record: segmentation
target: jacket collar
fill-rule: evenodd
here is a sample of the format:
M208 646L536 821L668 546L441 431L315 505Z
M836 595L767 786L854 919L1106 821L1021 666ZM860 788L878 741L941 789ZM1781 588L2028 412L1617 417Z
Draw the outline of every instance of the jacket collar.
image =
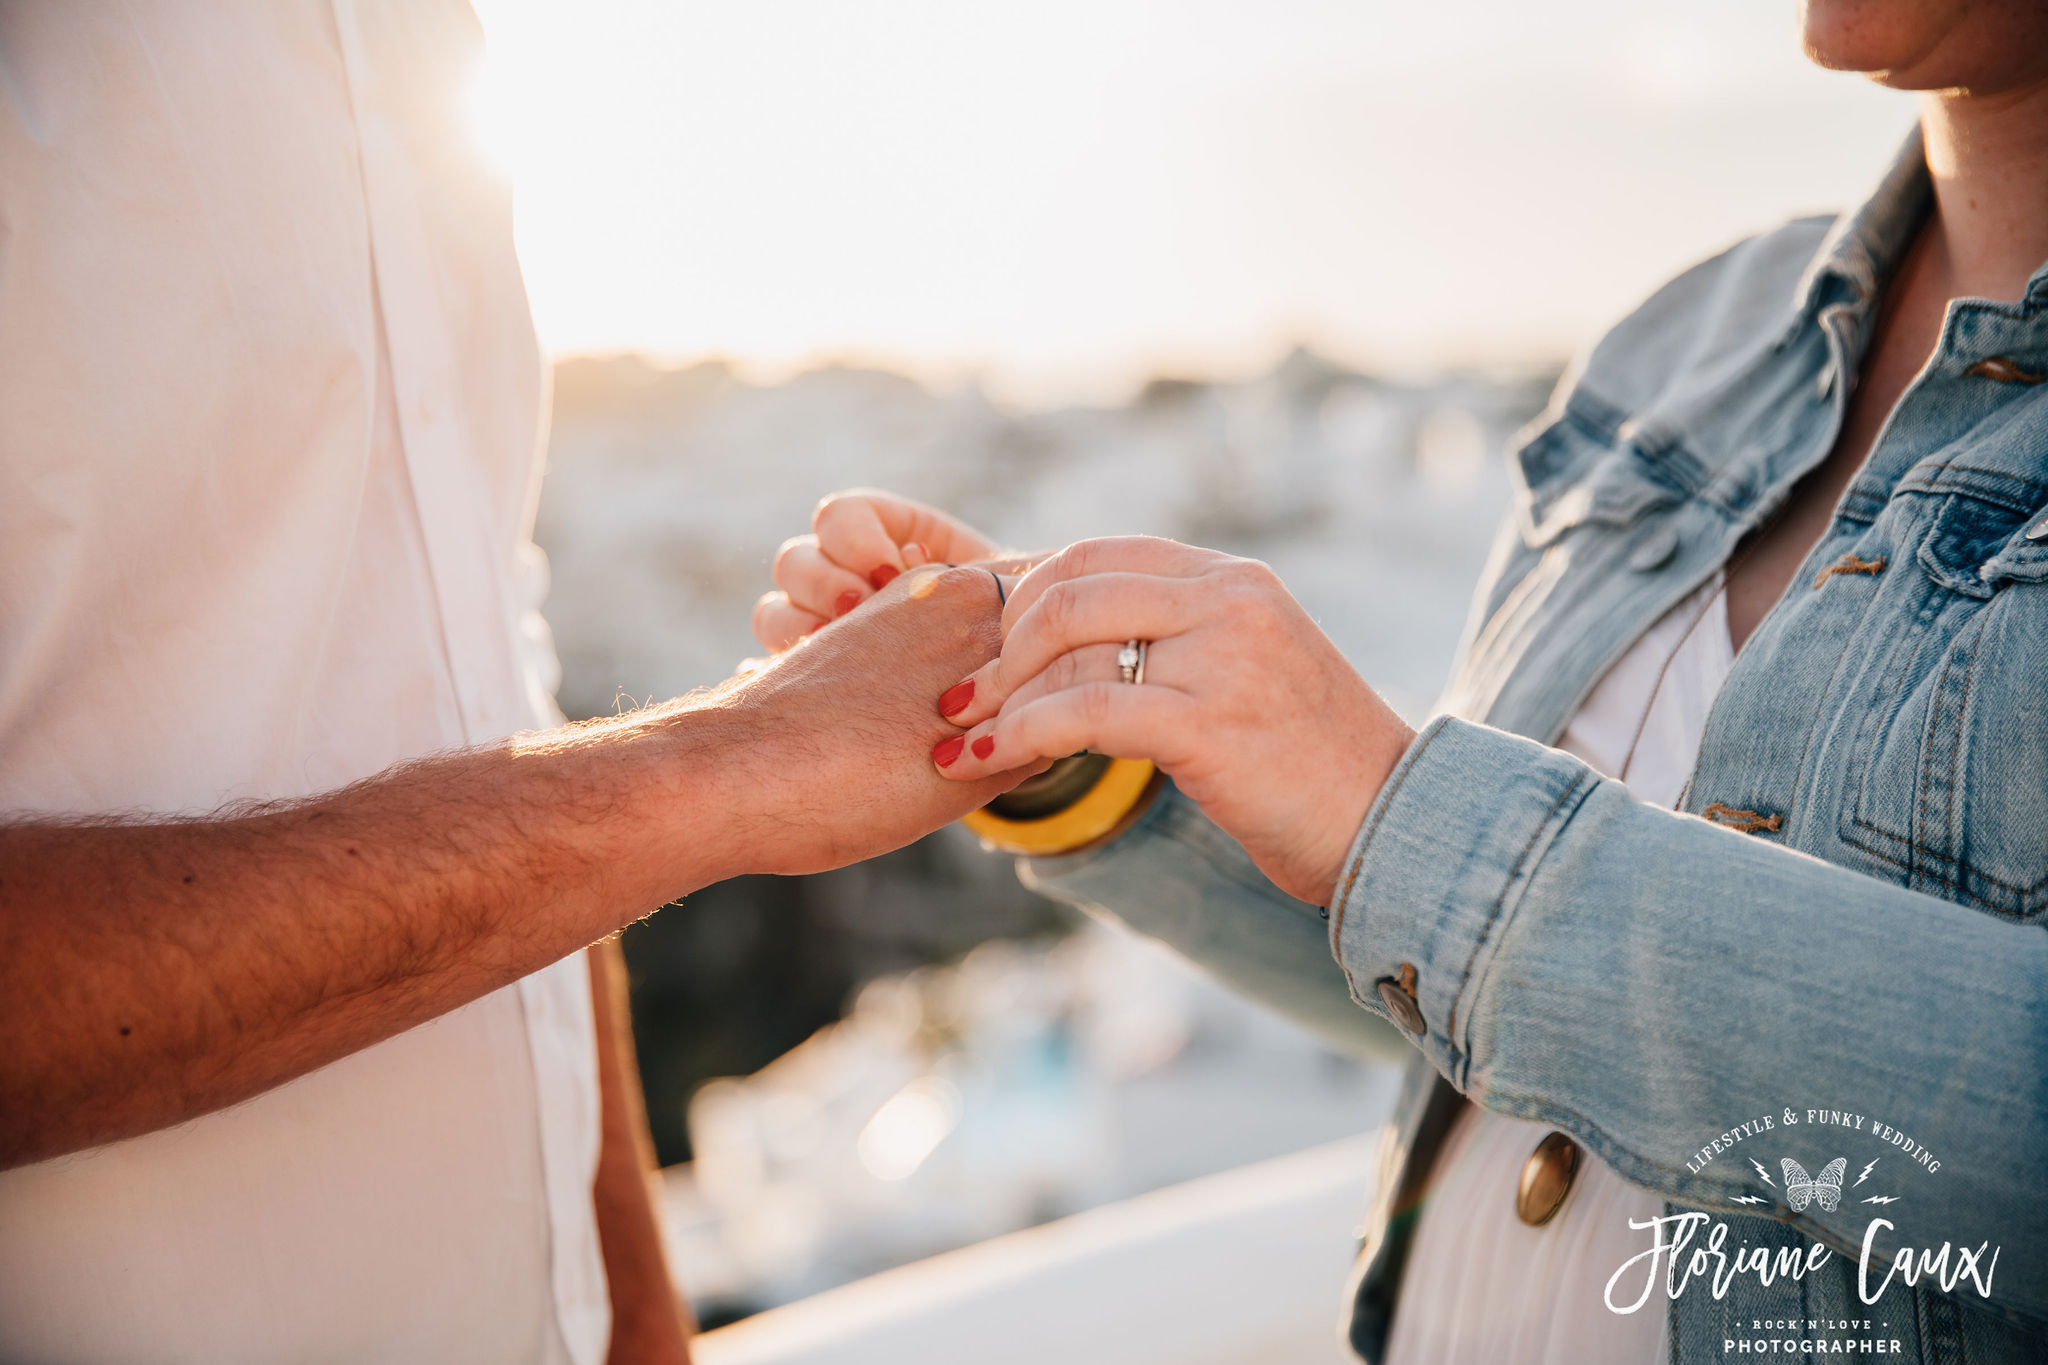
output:
M1925 162L1921 130L1916 124L1871 196L1856 211L1837 217L1797 284L1793 304L1797 322L1808 322L1823 303L1839 300L1859 308L1869 306L1912 242L1933 204L1932 184ZM2048 289L2048 266L2031 282L2034 290Z

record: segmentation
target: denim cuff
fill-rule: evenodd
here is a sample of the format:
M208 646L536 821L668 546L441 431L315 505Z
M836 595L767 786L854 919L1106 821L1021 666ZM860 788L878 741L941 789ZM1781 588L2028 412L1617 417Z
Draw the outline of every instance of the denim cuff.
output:
M1424 1027L1411 1038L1450 1081L1463 1090L1469 1065L1468 1016L1503 930L1547 849L1600 779L1587 765L1561 752L1478 724L1446 717L1429 724L1411 745L1366 813L1331 906L1330 943L1358 1005L1400 1024L1381 995L1380 982L1411 989Z

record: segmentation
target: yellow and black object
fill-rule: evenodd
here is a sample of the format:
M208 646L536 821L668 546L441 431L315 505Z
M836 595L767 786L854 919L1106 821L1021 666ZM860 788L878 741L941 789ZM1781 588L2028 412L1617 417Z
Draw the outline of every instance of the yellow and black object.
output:
M1028 856L1049 856L1076 851L1112 835L1146 809L1165 780L1151 762L1084 753L1059 759L1049 768L964 818L963 823L987 845L999 851Z

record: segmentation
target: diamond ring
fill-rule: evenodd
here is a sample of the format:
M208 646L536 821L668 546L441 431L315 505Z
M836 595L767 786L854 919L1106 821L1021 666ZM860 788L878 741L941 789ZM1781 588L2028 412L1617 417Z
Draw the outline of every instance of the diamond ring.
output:
M1123 645L1117 657L1121 679L1125 684L1143 684L1149 642L1135 637Z

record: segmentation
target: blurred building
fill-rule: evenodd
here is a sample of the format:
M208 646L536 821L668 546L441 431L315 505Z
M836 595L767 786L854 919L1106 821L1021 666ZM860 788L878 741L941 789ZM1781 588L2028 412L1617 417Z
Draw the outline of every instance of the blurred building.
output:
M800 1298L891 1267L1197 1177L1361 1133L1385 1117L1397 1077L1387 1058L1339 1057L1284 1021L1225 992L1136 935L1092 925L1054 945L983 944L958 963L880 979L862 989L848 1014L750 1077L713 1081L698 1091L688 1110L695 1161L671 1170L668 1186L676 1272L711 1321Z
M1008 412L971 386L937 393L894 373L844 368L817 369L770 387L748 383L719 361L665 371L634 357L567 360L556 367L553 436L537 535L554 568L547 611L565 667L560 700L572 717L602 714L723 680L756 647L748 627L751 602L768 588L771 556L784 538L805 532L819 497L850 485L882 486L944 507L1016 548L1042 548L1102 534L1156 533L1267 559L1398 707L1419 714L1439 685L1507 486L1497 455L1506 437L1542 407L1557 372L1463 373L1426 384L1391 384L1297 351L1267 375L1236 384L1157 379L1124 406Z

